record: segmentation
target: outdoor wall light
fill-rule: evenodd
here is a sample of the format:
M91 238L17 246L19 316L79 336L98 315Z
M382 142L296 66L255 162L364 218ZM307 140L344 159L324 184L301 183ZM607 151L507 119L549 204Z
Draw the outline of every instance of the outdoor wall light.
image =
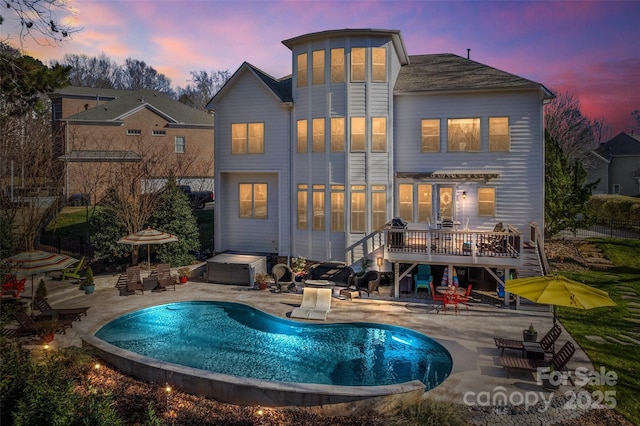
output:
M377 264L379 267L383 265L384 260L383 257L377 257Z
M464 191L463 190L462 195L463 200L466 199L466 191Z

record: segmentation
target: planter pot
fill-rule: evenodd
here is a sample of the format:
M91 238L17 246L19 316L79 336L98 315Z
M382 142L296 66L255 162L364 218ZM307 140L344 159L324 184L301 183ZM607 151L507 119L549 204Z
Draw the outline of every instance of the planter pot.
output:
M55 337L55 332L53 331L46 334L41 337L42 341L47 344L53 342Z
M526 342L536 342L537 340L537 332L531 332L528 330L523 330L523 340Z
M268 288L268 283L266 282L260 282L259 284L258 282L258 287L260 290L264 290Z
M188 281L188 277L186 276L180 276L179 279L180 284L186 284Z
M94 292L95 286L96 285L86 285L84 286L85 294L92 294Z

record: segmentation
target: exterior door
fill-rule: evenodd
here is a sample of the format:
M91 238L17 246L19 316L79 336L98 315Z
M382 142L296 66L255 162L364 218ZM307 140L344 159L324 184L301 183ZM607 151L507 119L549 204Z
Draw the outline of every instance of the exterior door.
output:
M454 220L454 208L453 187L438 187L438 212L440 220Z

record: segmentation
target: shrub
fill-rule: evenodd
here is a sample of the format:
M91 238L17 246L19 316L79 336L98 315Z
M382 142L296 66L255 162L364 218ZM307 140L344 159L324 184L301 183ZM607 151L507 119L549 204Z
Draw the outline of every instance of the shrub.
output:
M587 203L587 214L592 217L601 219L603 218L624 221L640 221L640 199L638 198L618 195L602 194L591 196Z

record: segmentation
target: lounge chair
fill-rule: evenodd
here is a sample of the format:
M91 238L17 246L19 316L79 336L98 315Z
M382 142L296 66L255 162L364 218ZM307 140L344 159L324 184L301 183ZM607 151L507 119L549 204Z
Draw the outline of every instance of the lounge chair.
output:
M158 264L156 268L157 272L158 288L162 291L166 291L169 287L173 287L174 292L175 290L175 284L176 286L175 279L171 276L170 265L168 264Z
M39 297L34 298L34 303L37 309L41 312L40 316L56 316L60 319L71 319L81 321L81 315L87 315L87 311L90 307L70 308L53 308L45 298Z
M575 346L568 340L563 346L550 360L535 359L531 359L516 357L510 357L500 356L500 364L507 370L507 377L510 377L511 371L515 369L530 372L536 372L539 368L548 367L552 367L556 371L562 371L575 352Z
M72 278L80 280L81 276L80 272L82 268L84 263L85 257L82 257L80 261L74 267L70 268L63 269L62 273L61 278L63 281L67 279Z
M326 320L327 315L330 310L331 304L332 293L332 289L324 288L318 289L316 305L308 314L308 319L315 320Z
M300 307L294 308L291 313L290 317L295 318L300 318L307 319L311 311L315 309L318 296L318 290L323 290L317 288L305 287L303 291L303 299Z
M546 352L550 352L553 350L553 346L555 342L561 333L561 328L558 324L554 324L552 328L547 332L539 342L542 347ZM524 351L523 344L522 340L500 338L498 337L494 337L494 341L497 348L501 349L501 354L503 354L505 349L508 349Z
M127 281L126 286L127 290L127 294L135 294L136 291L140 291L144 295L144 289L140 275L140 267L138 266L127 267Z
M288 265L284 264L277 264L272 267L271 274L274 280L275 285L277 289L281 292L286 292L291 291L292 288L295 288L295 276L292 270Z
M20 325L20 326L16 331L16 336L33 335L39 334L43 328L43 324L33 320L26 312L14 312L13 315ZM56 325L56 333L66 334L66 329L72 327L73 319L65 319L63 320L58 320L54 321Z
M353 278L353 286L356 290L360 290L364 291L369 295L375 291L379 293L379 287L381 279L381 274L377 271L368 271L363 275L359 277L357 276Z

